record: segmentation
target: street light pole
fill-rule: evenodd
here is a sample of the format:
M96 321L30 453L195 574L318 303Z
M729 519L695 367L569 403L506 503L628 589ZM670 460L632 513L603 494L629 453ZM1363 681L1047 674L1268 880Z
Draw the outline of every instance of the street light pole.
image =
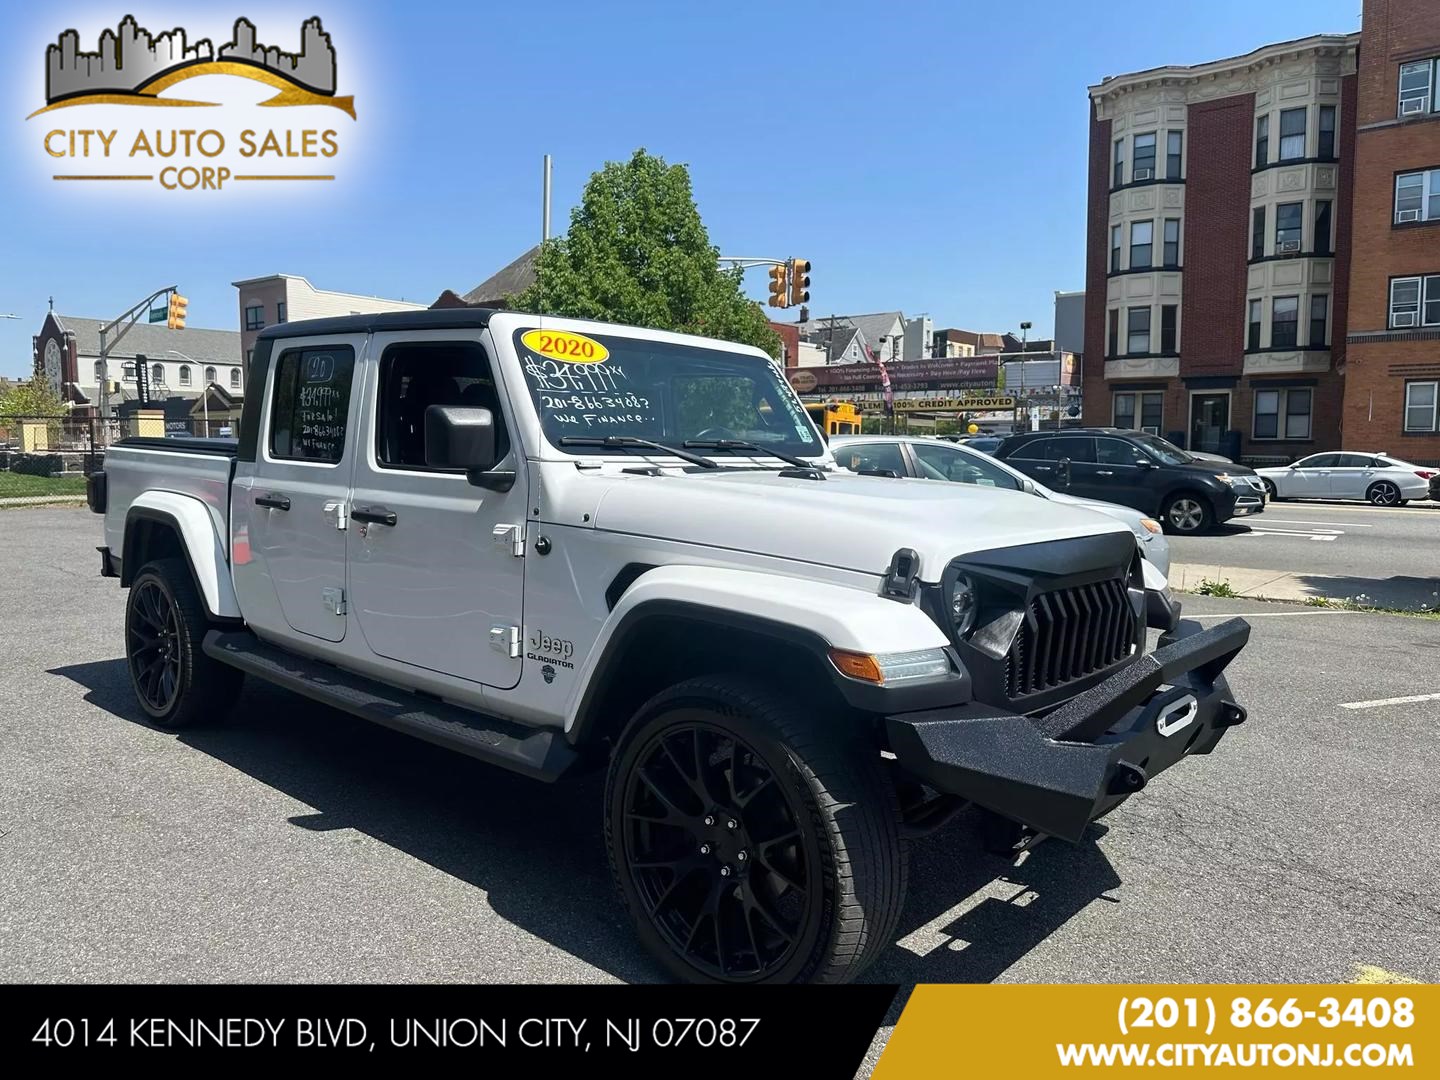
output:
M204 417L205 438L210 437L208 414L208 380L202 388L202 406ZM200 369L203 377L203 365L192 357L176 349L167 349L165 354L178 356Z

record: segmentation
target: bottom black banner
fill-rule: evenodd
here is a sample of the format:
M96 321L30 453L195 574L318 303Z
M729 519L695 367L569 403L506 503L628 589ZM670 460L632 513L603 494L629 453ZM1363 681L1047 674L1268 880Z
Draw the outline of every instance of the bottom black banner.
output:
M743 1070L761 1076L799 1064L816 1079L853 1076L895 996L896 986L789 987L340 985L336 986L76 986L9 986L0 1019L0 1060L49 1064L152 1061L158 1058L302 1059L320 1063L437 1058L519 1068L590 1064L685 1070L685 1080Z

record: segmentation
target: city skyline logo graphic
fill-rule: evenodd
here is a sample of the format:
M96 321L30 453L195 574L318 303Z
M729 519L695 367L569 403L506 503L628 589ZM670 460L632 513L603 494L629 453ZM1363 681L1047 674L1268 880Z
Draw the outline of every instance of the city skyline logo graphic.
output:
M201 36L193 25L154 32L127 14L112 27L107 21L99 31L93 51L85 48L78 28L65 29L44 50L44 104L25 119L45 118L59 124L42 133L42 161L66 163L50 170L55 181L155 182L168 191L217 192L254 181L334 181L332 168L315 169L323 160L328 165L341 154L342 134L327 117L337 111L356 120L354 96L338 93L336 48L319 15L299 20L298 46L292 51L277 43L275 26L262 35L250 18L236 17L228 30ZM281 120L288 106L299 110Z
M277 95L262 103L267 106L330 105L355 118L353 96L336 96L336 53L318 15L302 22L300 51L292 53L257 41L255 24L243 16L235 20L232 39L217 48L210 38L201 38L189 46L184 28L153 34L127 14L113 31L107 28L100 33L96 52L81 51L78 30L67 29L46 50L46 104L31 116L74 105L97 104L145 105L174 107L212 106L216 103L158 96L190 78L221 74L251 79L276 89Z

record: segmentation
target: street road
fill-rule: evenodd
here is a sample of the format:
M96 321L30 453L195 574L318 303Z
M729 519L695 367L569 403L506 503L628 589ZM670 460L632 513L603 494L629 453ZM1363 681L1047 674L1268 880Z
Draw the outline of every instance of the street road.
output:
M661 975L639 948L611 888L601 843L599 781L556 787L535 784L250 682L228 724L178 737L147 727L132 700L121 656L122 591L97 575L100 520L82 510L0 510L0 614L5 630L0 673L0 970L6 980L554 981L657 980ZM1215 753L1172 770L1108 818L1080 846L1044 843L1018 868L981 853L963 818L914 846L914 871L900 939L871 973L882 981L1352 981L1362 964L1429 981L1440 980L1440 828L1438 701L1369 703L1440 692L1440 621L1195 598L1186 607L1209 621L1234 611L1255 613L1253 643L1230 670L1250 717ZM1291 541L1228 537L1214 541L1257 546ZM1319 549L1362 544L1349 534Z
M1346 597L1364 593L1379 605L1399 607L1440 606L1440 597L1433 595L1440 587L1440 504L1421 502L1402 508L1379 508L1362 503L1281 502L1269 504L1262 515L1232 521L1206 536L1169 536L1173 564L1247 568L1296 573L1299 583L1320 587L1327 596Z

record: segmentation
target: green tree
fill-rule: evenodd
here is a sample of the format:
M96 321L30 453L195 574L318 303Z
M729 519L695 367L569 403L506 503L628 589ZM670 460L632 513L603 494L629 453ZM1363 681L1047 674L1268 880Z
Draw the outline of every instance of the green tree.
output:
M60 398L54 394L46 380L40 376L34 376L29 381L15 384L0 398L0 414L45 417L66 415L66 409Z
M782 346L759 305L743 295L740 270L721 270L718 250L710 241L694 200L687 168L670 164L640 148L628 162L611 162L590 177L566 235L549 242L538 255L536 283L507 301L515 310L601 320L701 335L753 345L779 358Z

